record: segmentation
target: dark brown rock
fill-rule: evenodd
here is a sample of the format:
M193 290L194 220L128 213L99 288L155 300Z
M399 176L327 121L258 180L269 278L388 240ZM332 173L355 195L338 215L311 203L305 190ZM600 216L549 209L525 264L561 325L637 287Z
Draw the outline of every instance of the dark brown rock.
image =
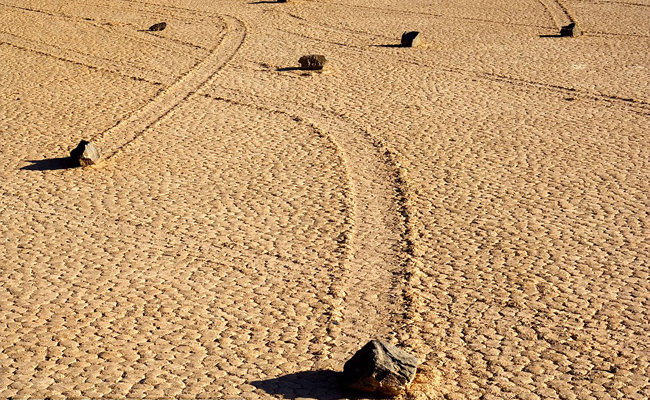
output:
M301 66L301 69L308 70L319 70L323 69L327 61L324 55L306 55L299 58L299 62Z
M381 341L371 340L350 359L344 364L343 380L346 386L356 389L384 396L393 396L402 393L414 379L419 362L417 358L403 350Z
M562 27L560 31L560 36L567 37L575 37L580 36L582 35L582 31L580 30L575 22L574 22Z
M417 47L421 45L422 43L422 36L419 32L415 31L411 31L409 32L404 32L401 38L401 46L404 47Z
M167 25L166 22L159 22L161 23L157 23L149 27L148 31L161 31L165 29Z
M73 159L77 160L81 166L86 166L93 165L98 163L101 156L100 151L90 142L82 140L75 149L71 150L70 157Z

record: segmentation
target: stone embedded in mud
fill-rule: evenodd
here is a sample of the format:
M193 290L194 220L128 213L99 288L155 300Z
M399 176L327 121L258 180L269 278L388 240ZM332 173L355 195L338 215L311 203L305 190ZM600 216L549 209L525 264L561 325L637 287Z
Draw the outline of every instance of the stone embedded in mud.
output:
M97 164L101 156L100 152L95 145L88 141L82 140L75 149L70 152L70 157L77 160L81 166L87 166Z
M561 27L560 34L560 36L567 37L575 37L580 36L582 35L582 31L580 30L575 22L573 22L565 26Z
M392 396L397 395L406 390L415 377L419 362L417 358L403 350L381 341L371 340L349 360L344 365L343 379L346 386L360 390L384 396Z
M323 69L325 64L327 61L324 55L307 55L300 57L299 62L301 66L301 69L306 70L319 70Z
M411 31L409 32L404 32L401 38L401 46L404 47L417 47L421 45L422 45L422 36L419 32L415 31Z
M148 31L161 31L165 29L167 25L166 22L159 22L161 23L157 23L149 27Z

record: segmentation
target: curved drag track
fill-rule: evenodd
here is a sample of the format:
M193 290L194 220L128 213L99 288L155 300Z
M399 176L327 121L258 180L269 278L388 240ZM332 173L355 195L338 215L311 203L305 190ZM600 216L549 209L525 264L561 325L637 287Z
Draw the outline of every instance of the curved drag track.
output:
M245 40L246 30L242 22L230 16L222 17L225 29L221 34L220 43L208 56L199 62L170 86L162 90L153 100L118 122L115 126L93 138L100 147L118 147L108 154L107 158L112 157L115 153L169 113L189 96L189 94L204 85L209 85L220 68L230 61Z
M650 62L642 24L649 8L639 3L614 1L538 0L471 2L306 1L285 3L234 1L167 2L85 0L81 2L1 0L0 12L0 91L0 180L0 341L0 395L5 397L288 398L339 399L354 395L339 388L336 371L368 339L381 338L407 348L424 361L406 399L650 398L648 239L650 178ZM80 139L91 139L104 150L104 162L94 168L72 168L65 156ZM296 59L308 53L326 54L330 67L321 73L297 70ZM422 30L427 45L413 49L396 47L402 31ZM553 37L560 26L576 21L587 34L577 39ZM163 32L145 32L145 28L163 20L169 25Z

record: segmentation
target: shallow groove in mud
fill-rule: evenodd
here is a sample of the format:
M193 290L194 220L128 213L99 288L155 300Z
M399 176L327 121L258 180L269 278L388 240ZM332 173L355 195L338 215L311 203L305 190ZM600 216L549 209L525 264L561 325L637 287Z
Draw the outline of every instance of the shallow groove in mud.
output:
M245 41L246 33L245 25L239 20L230 16L222 16L226 28L219 38L219 43L209 56L197 64L174 83L160 92L153 100L116 123L113 127L92 138L107 154L106 158L109 159L124 148L136 138L141 135L150 127L168 115L193 92L212 81L219 70L231 60Z
M76 16L60 12L54 12L31 8L5 4L0 4L0 6L11 8L25 12L43 14L52 17L74 22L79 23L101 29L109 33L121 35L137 41L145 43L149 46L152 46L167 50L174 51L181 53L182 51L174 49L144 38L142 36L132 33L140 28L127 24L114 24L113 22L103 21L81 16ZM202 50L209 50L195 44L172 38L165 37L155 34L155 32L149 32L152 36L165 41L178 44L187 47L191 47ZM119 31L114 27L115 25L124 26L130 26L133 30L128 32L124 30ZM151 12L146 13L151 15Z
M422 67L458 74L469 80L476 79L481 79L501 83L506 83L525 90L540 89L562 94L569 94L576 97L601 101L622 106L633 112L646 115L650 113L650 102L645 101L632 98L626 98L621 96L590 92L585 90L559 85L540 82L497 74L478 71L473 71L468 69L443 65L434 65L426 64L415 60L399 57L397 61ZM366 46L359 46L336 42L325 39L310 36L292 31L275 28L276 30L306 39L321 42L325 42L346 48L378 52L379 50L370 49Z
M378 309L390 309L389 315L382 316L380 322L374 321L363 328L357 325L358 335L364 335L366 329L374 329L373 337L387 337L418 350L423 350L425 346L417 341L416 324L412 322L418 316L415 306L418 302L418 294L409 282L418 274L417 253L417 230L413 221L412 197L408 174L404 166L403 157L383 140L372 133L369 127L362 128L345 116L327 110L285 101L282 110L272 107L260 106L258 100L252 105L252 99L232 100L243 97L242 93L228 90L229 95L203 95L270 111L297 116L302 119L323 118L332 125L341 124L342 129L330 129L328 134L341 150L344 161L348 168L348 177L352 184L350 188L354 202L353 225L354 233L350 242L348 265L344 270L345 274L334 287L334 292L340 303L340 315L332 319L327 333L335 340L341 338L343 323L361 318L362 314L371 314ZM364 235L377 235L376 242L383 243L395 242L390 257L383 259L381 265L373 266L373 258L377 250L364 241ZM372 280L373 271L377 268L390 275L390 286L380 289L382 285L359 283L354 285L349 282L362 276ZM372 205L368 205L371 197L375 206L381 204L381 214L392 222L380 222L370 216ZM384 302L366 302L362 299L369 291L382 292ZM377 179L368 179L361 169L371 169ZM357 305L355 310L349 304ZM358 147L363 146L362 153Z
M239 106L251 108L267 113L284 115L299 123L308 125L314 134L327 140L336 150L336 154L342 168L343 167L348 185L344 189L344 198L346 202L346 215L345 224L348 228L338 240L339 251L342 255L340 264L330 271L330 286L327 291L331 298L329 303L330 313L327 317L326 335L314 338L315 343L323 343L328 350L322 354L326 355L330 354L332 345L328 339L332 337L337 330L336 328L341 322L344 312L346 291L343 287L343 278L349 274L348 265L351 261L355 229L355 215L357 207L350 185L351 177L350 177L348 161L339 145L330 135L311 121L307 121L304 117L281 110L243 102L223 97L211 96L203 93L202 97Z
M125 60L121 61L97 56L72 49L64 48L44 42L26 38L9 32L0 31L0 42L22 50L45 56L91 69L105 72L157 85L169 82L168 74L153 68L146 68L136 63ZM92 19L84 16L72 15L58 11L46 10L1 3L0 7L12 9L26 13L34 13L86 25L96 29L100 29L108 34L119 35L166 51L181 52L178 46L188 47L205 52L212 51L196 44L173 38L165 37L149 32L150 40L133 32L139 28L129 24L116 24L112 22ZM138 8L137 11L149 15L159 15L163 17L169 17L169 13L157 12L154 7L168 9L174 14L174 18L191 22L197 22L196 16L201 16L201 21L224 21L219 16L182 8L158 5L152 3L140 2L149 8ZM196 60L197 66L206 58L194 55L189 56ZM115 3L102 6L112 9L116 9Z
M140 67L135 68L123 65L116 65L112 66L102 65L109 60L78 52L73 52L69 50L59 49L53 46L39 43L20 37L16 35L0 31L0 42L18 49L40 55L53 58L57 60L88 68L88 69L100 71L124 77L157 85L161 85L162 75L156 71L157 78L152 79L143 74L144 69Z
M571 22L575 22L566 11L566 8L562 6L560 2L556 0L537 0L547 12L554 24L558 29L567 24Z
M575 18L570 12L566 5L565 5L563 0L554 0L562 11L566 16L572 23L577 23L576 19Z
M496 82L502 82L516 86L522 87L548 90L553 92L572 95L578 97L612 103L624 106L632 111L645 114L650 113L650 103L645 101L613 95L589 92L588 91L559 85L544 83L492 73L477 72L459 68L445 67L440 68L448 72L458 73ZM423 64L416 63L418 66ZM431 66L426 66L432 68Z

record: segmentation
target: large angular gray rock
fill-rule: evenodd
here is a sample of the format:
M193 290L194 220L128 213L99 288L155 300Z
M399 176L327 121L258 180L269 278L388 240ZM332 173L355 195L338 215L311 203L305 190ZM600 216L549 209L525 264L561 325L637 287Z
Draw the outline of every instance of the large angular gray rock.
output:
M580 30L575 22L573 22L565 26L561 27L560 34L560 36L567 37L575 37L580 36L582 35L582 31Z
M161 31L165 29L167 25L166 22L159 22L161 23L157 23L149 27L148 31Z
M349 360L344 364L343 378L345 385L352 388L384 396L393 396L405 391L414 379L419 362L417 358L403 350L381 341L371 340Z
M319 70L323 69L327 61L324 55L304 55L299 60L299 64L301 65L301 69L306 70Z
M80 165L85 167L86 166L93 165L98 163L101 156L99 149L90 142L82 140L75 149L71 150L70 157L77 160L78 160Z
M415 31L411 31L409 32L405 32L402 34L401 41L401 46L404 47L417 47L421 45L422 45L422 36L419 32Z

